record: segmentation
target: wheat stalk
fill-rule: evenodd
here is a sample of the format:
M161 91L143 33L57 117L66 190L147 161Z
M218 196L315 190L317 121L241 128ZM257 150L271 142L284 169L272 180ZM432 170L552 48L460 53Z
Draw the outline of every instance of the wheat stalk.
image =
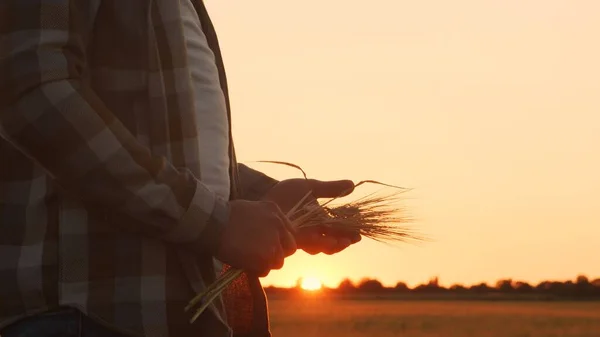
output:
M296 230L309 227L318 227L339 231L357 232L362 236L384 243L419 241L426 239L415 231L405 225L409 220L395 204L399 200L400 194L404 193L407 189L371 180L365 180L354 185L353 189L367 183L380 185L394 188L398 191L385 195L372 194L351 202L335 205L331 204L340 197L332 198L322 204L306 202L313 195L311 190L291 209L286 214L292 226ZM202 292L196 295L185 308L186 312L199 305L190 322L193 323L200 315L232 282L243 274L243 270L231 268L222 274L218 279ZM275 161L261 161L270 163L281 164L298 168L306 176L303 170L298 165ZM345 191L340 195L344 195L350 191Z

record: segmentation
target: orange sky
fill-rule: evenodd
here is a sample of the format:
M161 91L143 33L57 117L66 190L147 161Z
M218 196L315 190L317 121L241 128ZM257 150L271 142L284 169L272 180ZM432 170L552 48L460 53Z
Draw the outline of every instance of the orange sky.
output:
M591 0L415 1L383 0L362 1L320 0L291 1L279 0L207 0L219 33L231 87L235 138L240 161L285 160L301 165L313 177L323 179L374 179L413 188L406 203L421 230L436 240L423 246L391 248L367 240L339 255L314 257L301 253L287 260L285 268L266 277L265 284L292 285L301 275L321 278L327 285L335 285L343 278L375 277L390 285L401 279L412 285L439 274L442 284L491 281L507 276L534 282L544 279L569 279L580 273L600 277L600 43L600 2ZM251 165L278 178L298 177L295 171L262 164Z

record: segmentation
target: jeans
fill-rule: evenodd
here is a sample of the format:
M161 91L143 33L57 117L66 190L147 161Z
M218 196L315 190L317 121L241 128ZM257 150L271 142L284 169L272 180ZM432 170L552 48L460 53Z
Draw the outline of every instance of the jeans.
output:
M125 337L126 335L112 331L104 326L89 318L76 309L66 308L61 310L45 313L18 321L0 331L0 337Z

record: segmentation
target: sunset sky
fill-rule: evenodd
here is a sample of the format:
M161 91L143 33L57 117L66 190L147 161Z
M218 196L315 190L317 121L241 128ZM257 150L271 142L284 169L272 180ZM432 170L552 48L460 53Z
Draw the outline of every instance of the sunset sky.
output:
M403 204L417 220L416 227L434 240L418 246L387 247L367 240L335 256L310 256L301 252L286 261L285 267L263 280L266 285L292 286L299 277L315 277L333 287L343 278L376 277L389 286L402 279L412 286L439 275L441 284L472 283L507 277L534 282L544 279L570 279L580 273L600 278L600 2L592 0L415 1L387 0L356 1L352 0L206 0L219 34L229 78L233 111L234 134L239 160L280 179L299 176L294 170L250 162L258 160L286 160L302 166L311 177L321 179L374 179L412 188Z

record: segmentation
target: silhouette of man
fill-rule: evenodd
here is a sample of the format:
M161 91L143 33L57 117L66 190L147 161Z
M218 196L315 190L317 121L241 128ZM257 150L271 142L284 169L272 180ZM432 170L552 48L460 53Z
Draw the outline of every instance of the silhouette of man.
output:
M319 230L291 231L284 213L311 189L315 198L337 196L354 185L348 180L328 182L294 179L279 182L236 161L232 139L227 84L216 34L201 0L161 0L143 1L121 0L4 0L0 4L0 329L2 337L25 336L270 336L265 299L258 277L283 266L284 259L299 248L311 253L337 253L360 239L357 235L338 233L322 234ZM248 272L225 294L224 301L217 301L192 325L183 309L189 300L215 279L214 259Z

